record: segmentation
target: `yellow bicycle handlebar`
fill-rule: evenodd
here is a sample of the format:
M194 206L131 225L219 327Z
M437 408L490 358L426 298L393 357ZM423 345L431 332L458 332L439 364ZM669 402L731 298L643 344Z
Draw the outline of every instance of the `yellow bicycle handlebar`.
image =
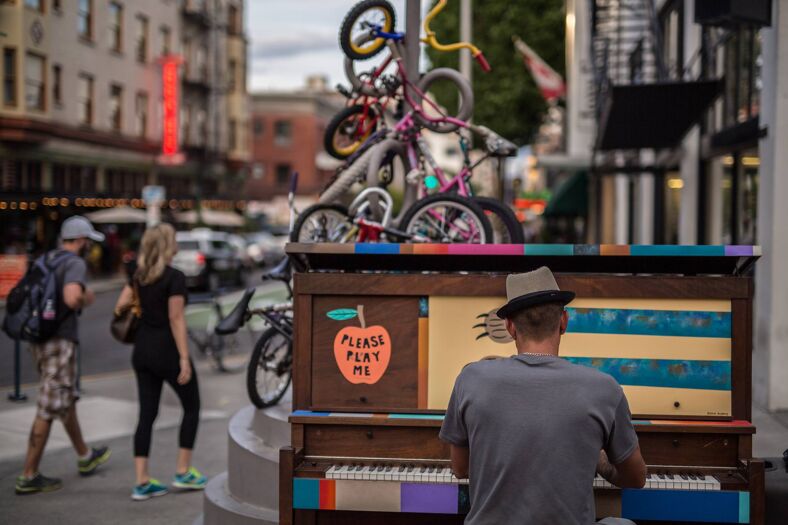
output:
M483 70L487 72L491 69L481 50L469 42L459 42L451 44L441 44L437 39L436 34L429 26L432 20L444 9L447 4L448 0L439 0L437 4L432 8L426 16L423 22L423 28L426 36L420 40L437 50L446 52L455 51L462 49L469 49L472 55L479 63Z

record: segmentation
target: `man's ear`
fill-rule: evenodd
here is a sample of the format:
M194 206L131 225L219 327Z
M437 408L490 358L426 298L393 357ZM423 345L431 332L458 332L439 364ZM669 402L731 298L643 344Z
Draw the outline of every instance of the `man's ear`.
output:
M560 326L560 333L561 335L565 334L568 326L568 314L566 310L563 310L561 317Z
M515 341L516 341L517 337L516 336L516 329L514 324L511 319L507 318L505 321L506 330Z

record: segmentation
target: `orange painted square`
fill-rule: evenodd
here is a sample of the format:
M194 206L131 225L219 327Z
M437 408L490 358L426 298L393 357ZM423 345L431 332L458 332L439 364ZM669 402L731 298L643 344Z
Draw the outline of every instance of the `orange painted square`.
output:
M322 510L336 510L336 489L335 480L321 479L319 483L319 508Z

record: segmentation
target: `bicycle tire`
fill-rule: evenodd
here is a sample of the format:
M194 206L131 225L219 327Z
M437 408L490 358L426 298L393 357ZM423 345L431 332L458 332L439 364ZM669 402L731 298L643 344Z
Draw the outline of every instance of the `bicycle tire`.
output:
M412 222L419 217L419 213L428 208L449 204L459 210L463 210L470 215L478 227L478 237L474 243L473 239L470 243L477 244L486 244L492 242L492 227L484 212L479 205L470 199L450 194L443 193L431 195L420 200L408 209L400 222L400 229L407 234L413 234L415 224ZM433 240L433 242L450 243L455 243L452 239L445 236L440 239Z
M525 240L522 226L511 208L498 200L488 197L480 197L474 196L473 199L482 209L487 214L493 228L493 242L496 244L524 244ZM489 217L490 214L494 215L499 224Z
M371 155L377 144L368 148L348 166L343 169L324 189L319 196L318 202L324 204L333 203L339 200L350 188L355 183L362 180Z
M366 112L371 118L378 118L378 113L373 106L366 106L357 104L345 108L335 115L330 121L325 130L323 143L325 151L331 156L340 160L346 159L358 150L364 142L374 130L371 126L364 134L349 145L343 148L339 148L336 143L336 135L343 131L343 123L352 117L358 115L362 115ZM374 126L377 127L377 121Z
M394 164L396 158L400 158L404 168L405 174L410 170L410 165L405 144L400 140L389 138L379 144L371 156L367 168L366 181L367 187L386 187L393 181L394 175ZM370 206L370 210L374 219L379 221L382 217L383 213L380 207L379 199L375 194L371 194L368 199ZM389 173L381 177L381 171L387 169Z
M392 33L396 25L396 14L393 6L386 0L363 0L352 7L345 17L340 28L339 39L340 46L347 57L357 60L366 60L378 54L385 46L385 38L380 37L375 39L369 45L360 45L353 41L353 29L355 25L364 14L371 10L380 10L384 16L383 32Z
M301 212L295 222L290 238L291 242L311 243L312 242L338 242L334 239L316 240L308 237L306 228L309 220L314 219L317 214L328 212L332 213L336 216L344 217L347 221L348 226L352 226L352 221L349 220L347 208L341 205L335 204L323 204L319 203L308 207Z
M253 405L260 409L275 405L281 400L288 388L292 379L292 367L285 372L286 377L285 382L278 387L273 397L265 399L260 395L257 386L257 374L259 370L260 360L265 358L268 354L270 349L266 346L269 340L275 336L280 336L288 345L288 355L292 357L292 340L288 340L274 328L270 328L265 331L257 342L254 349L247 368L247 390L248 396ZM267 354L262 354L265 349Z
M456 85L460 98L460 103L457 111L446 111L447 115L466 122L472 117L474 106L474 95L470 83L458 71L448 68L436 68L423 75L417 85L418 90L426 95L434 82L441 80L449 81ZM412 115L418 124L432 131L439 133L449 133L457 130L459 125L448 122L433 122L416 112ZM425 103L421 100L421 96L416 93L413 98L427 111L432 107Z

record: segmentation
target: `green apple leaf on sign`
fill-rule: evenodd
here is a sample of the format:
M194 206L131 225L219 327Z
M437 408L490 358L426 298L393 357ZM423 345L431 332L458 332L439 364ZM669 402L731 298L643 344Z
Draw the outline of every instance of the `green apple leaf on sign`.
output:
M357 317L358 313L356 309L348 308L343 308L341 309L337 309L327 312L326 316L333 320L341 321L351 319Z

